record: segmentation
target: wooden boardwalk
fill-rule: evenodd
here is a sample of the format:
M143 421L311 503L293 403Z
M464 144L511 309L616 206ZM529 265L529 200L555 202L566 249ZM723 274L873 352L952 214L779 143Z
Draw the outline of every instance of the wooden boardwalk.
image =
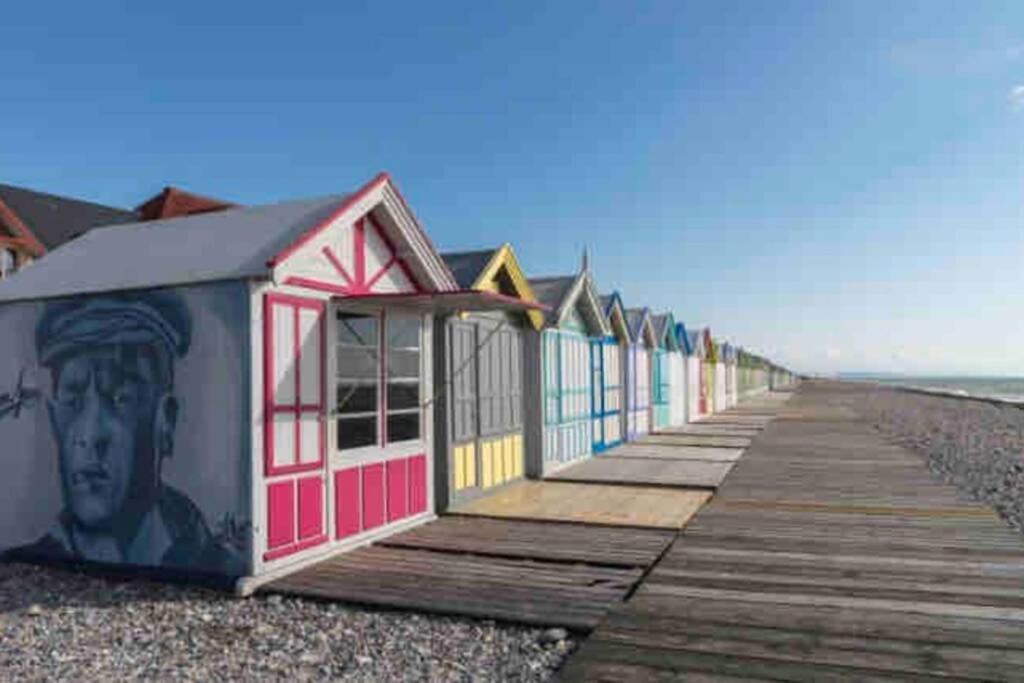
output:
M614 609L562 671L564 680L806 680L1023 680L1024 672L1024 541L985 506L970 501L930 474L921 458L885 442L848 407L845 388L831 383L807 383L737 463L711 503L694 518L629 601Z

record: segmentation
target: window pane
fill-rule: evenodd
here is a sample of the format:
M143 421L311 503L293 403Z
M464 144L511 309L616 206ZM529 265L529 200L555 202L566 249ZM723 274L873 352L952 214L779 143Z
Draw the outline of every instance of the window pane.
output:
M377 387L372 384L352 384L340 383L337 388L337 404L339 412L344 413L376 412L378 408L377 395Z
M378 342L378 321L375 316L357 315L345 313L338 313L338 339L341 344L349 345L377 347Z
M420 414L418 412L405 414L389 415L387 423L388 431L388 442L394 442L418 439L420 435Z
M342 450L377 444L377 420L376 416L357 418L344 418L338 420L338 449Z
M388 316L386 323L388 348L420 348L420 318L411 316Z
M419 378L420 373L419 351L399 350L391 350L388 355L387 364L388 377Z
M342 378L363 379L374 380L378 375L378 355L377 350L340 346L336 348L337 362L337 375Z
M419 383L397 383L393 382L388 384L388 410L419 408Z

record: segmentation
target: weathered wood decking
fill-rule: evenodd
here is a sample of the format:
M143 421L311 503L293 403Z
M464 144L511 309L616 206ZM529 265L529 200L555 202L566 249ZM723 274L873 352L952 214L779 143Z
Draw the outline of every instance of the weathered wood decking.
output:
M848 407L841 384L807 383L734 467L711 503L698 513L628 602L615 608L562 671L564 680L859 680L1021 680L1024 663L1024 542L986 507L970 501L929 473L921 457L886 443Z
M557 480L517 482L460 507L457 513L379 542L375 545L329 559L268 584L263 590L334 600L547 625L561 625L584 631L593 629L608 610L623 601L707 499L742 453L742 448L638 443L630 443L558 473ZM733 431L734 426L703 424L702 440ZM760 424L746 427L752 434L762 428Z

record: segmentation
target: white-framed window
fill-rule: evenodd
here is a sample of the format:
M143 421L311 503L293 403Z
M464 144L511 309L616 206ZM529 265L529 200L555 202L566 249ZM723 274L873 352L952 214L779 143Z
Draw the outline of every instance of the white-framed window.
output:
M0 251L0 279L3 279L13 274L17 268L17 254L13 249L7 248L2 248Z
M422 439L421 387L422 383L422 321L420 317L395 314L367 315L338 311L336 318L336 402L337 450L344 451Z

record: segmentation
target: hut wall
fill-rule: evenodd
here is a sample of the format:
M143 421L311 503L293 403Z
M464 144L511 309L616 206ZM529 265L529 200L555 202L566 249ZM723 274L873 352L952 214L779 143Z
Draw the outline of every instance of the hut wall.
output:
M0 305L0 441L4 455L6 491L0 498L0 547L19 557L151 568L163 573L226 579L249 574L253 523L250 504L249 357L248 290L243 281L120 292Z

